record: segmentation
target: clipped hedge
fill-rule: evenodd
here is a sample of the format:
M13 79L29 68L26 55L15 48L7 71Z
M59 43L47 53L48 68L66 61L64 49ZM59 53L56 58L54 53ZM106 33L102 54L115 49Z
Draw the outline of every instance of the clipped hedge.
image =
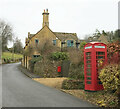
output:
M80 80L79 80L67 79L69 80L64 80L62 84L62 89L70 90L71 89L84 89L84 82Z

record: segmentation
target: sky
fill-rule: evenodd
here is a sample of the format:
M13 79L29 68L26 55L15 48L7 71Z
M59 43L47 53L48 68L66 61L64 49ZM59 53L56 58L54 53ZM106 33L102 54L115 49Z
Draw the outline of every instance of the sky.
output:
M43 18L42 14L44 9L48 9L49 15L49 25L50 29L54 32L56 32L77 33L78 39L83 39L86 35L90 35L94 33L96 29L100 30L101 32L102 30L109 31L113 31L117 29L118 27L118 1L120 0L0 0L0 18L12 26L15 36L22 40L23 45L25 45L25 39L28 35L28 31L32 34L34 34L38 32L42 27ZM11 47L13 43L9 43L9 47Z

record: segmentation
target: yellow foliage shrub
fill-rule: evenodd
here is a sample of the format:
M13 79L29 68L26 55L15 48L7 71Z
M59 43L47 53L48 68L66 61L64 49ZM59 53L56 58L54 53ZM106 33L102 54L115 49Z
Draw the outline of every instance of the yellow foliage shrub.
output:
M109 90L118 90L120 86L120 65L116 64L108 64L110 65L106 65L100 72L99 77L104 87L104 89Z

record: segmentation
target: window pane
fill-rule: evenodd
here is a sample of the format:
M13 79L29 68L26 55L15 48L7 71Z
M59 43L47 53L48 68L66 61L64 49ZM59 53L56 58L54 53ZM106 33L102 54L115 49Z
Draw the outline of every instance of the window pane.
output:
M96 59L105 59L105 56L96 56Z
M91 55L91 52L86 52L87 57L88 56Z
M91 63L91 61L89 60L87 60L86 63Z
M35 43L38 44L39 40L37 39L35 39Z
M85 58L87 59L91 59L91 57L89 56L87 57Z
M92 76L90 75L92 74L87 72L87 76Z
M91 64L87 64L87 67L91 67Z
M72 47L74 43L73 40L67 40L67 47Z
M91 84L91 81L88 81L85 83L90 84Z
M91 72L91 69L87 69L87 72Z
M34 58L39 57L41 56L39 55L33 55Z
M56 45L56 40L53 40L53 45Z
M91 77L87 77L87 80L91 80Z
M97 55L105 55L105 52L96 52Z

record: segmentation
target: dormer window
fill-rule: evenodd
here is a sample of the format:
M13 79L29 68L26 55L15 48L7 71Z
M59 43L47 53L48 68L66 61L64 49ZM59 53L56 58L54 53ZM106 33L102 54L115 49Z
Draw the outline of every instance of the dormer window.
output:
M73 47L74 43L73 40L67 40L67 47Z

